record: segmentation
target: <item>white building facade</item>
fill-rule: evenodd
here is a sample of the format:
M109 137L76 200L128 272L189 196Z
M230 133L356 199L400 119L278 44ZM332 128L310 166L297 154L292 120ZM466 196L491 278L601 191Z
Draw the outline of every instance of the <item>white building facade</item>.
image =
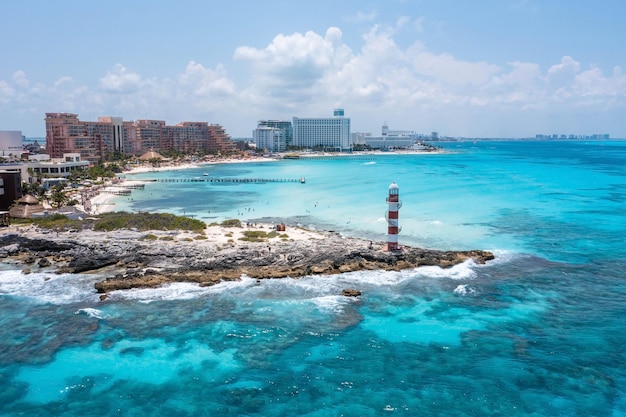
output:
M0 156L7 156L11 155L17 157L14 159L19 159L22 152L23 146L23 137L21 131L0 131Z
M417 143L423 140L424 136L413 131L399 131L389 130L389 129L386 123L381 127L381 136L373 136L368 133L356 133L352 135L352 140L355 145L367 145L373 149L391 150L394 149L409 149L414 148Z
M345 118L343 109L334 109L334 117L330 118L293 118L293 145L303 148L323 148L324 150L344 152L352 150L350 135L350 118Z
M253 132L253 141L255 142L257 150L264 150L270 152L285 152L287 145L287 133L284 129L265 126L258 126Z

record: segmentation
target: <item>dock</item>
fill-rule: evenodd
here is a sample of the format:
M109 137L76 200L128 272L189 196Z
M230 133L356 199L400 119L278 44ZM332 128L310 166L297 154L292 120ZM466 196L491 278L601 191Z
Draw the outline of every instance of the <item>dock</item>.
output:
M266 178L247 178L225 177L196 177L192 178L164 178L148 180L154 182L176 183L187 182L199 182L222 183L300 183L304 184L306 181L304 177L297 179Z

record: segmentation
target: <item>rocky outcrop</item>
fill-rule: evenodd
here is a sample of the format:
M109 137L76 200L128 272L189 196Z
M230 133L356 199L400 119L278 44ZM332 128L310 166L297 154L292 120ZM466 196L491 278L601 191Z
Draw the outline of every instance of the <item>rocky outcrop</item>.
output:
M14 258L26 264L34 259L47 259L58 272L69 272L73 273L95 271L114 266L114 275L95 284L95 288L99 293L136 288L156 287L173 282L195 282L203 286L209 286L223 281L240 279L242 275L257 279L296 278L308 275L323 274L329 275L364 270L392 270L396 271L428 265L434 265L447 268L470 259L481 264L494 258L492 253L480 250L466 251L442 251L405 247L398 253L383 252L384 243L374 244L369 241L358 239L348 239L332 233L321 234L319 239L284 241L269 243L233 242L222 247L206 241L172 240L147 241L141 239L142 233L129 233L83 231L75 234L69 239L51 234L33 239L22 236L8 235L0 237L0 256ZM357 296L355 292L351 292L346 296Z

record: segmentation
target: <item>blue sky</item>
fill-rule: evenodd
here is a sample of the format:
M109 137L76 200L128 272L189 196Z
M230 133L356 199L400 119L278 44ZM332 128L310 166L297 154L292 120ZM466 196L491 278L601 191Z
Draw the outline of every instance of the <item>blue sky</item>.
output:
M97 116L122 116L124 120L157 119L173 124L185 121L205 121L222 124L232 137L249 137L258 120L332 116L332 108L342 107L351 119L351 131L379 133L385 121L392 130L437 131L442 135L473 137L526 137L541 133L585 134L606 133L626 139L626 33L626 2L622 0L478 0L318 0L314 1L282 0L248 1L27 0L2 2L0 20L0 130L20 130L28 137L45 136L45 112L73 112L83 120L97 120Z

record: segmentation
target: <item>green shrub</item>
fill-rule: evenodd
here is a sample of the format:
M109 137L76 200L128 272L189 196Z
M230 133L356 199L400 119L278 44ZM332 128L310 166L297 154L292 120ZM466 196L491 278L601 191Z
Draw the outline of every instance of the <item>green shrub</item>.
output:
M125 228L130 229L136 229L141 231L154 230L183 230L192 231L199 233L204 231L206 224L202 221L182 216L178 216L167 213L138 213L136 214L124 212L113 212L100 215L94 226L94 230L103 231L108 231Z
M238 219L230 219L222 221L220 225L224 227L242 227L241 225L241 221Z
M258 230L246 230L242 232L244 236L239 239L240 240L251 242L265 242L269 236L267 232Z
M82 225L80 220L69 219L67 216L60 214L54 214L46 216L33 219L33 224L45 229L58 229L62 230L73 229L80 229Z

